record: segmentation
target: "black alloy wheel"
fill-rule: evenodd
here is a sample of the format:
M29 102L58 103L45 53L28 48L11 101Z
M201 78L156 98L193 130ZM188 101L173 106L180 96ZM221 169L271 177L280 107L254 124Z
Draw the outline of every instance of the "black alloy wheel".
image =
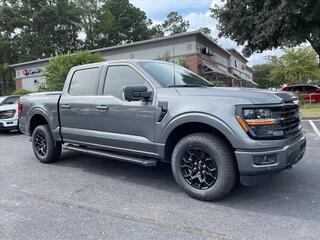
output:
M41 126L37 126L33 132L32 136L32 140L33 150L35 155L40 162L45 163L50 163L59 160L61 154L62 148L62 143L60 142L55 141L53 137L50 129L48 125L39 125Z
M41 132L37 132L34 138L35 138L35 145L37 152L41 157L45 157L47 153L47 141L45 135Z
M195 133L186 136L179 141L174 148L171 157L171 165L173 176L180 187L189 195L194 198L201 200L217 200L222 198L228 194L233 188L237 182L238 176L236 161L232 147L221 137L210 133Z
M194 187L198 189L204 190L209 188L213 186L217 179L218 175L218 171L217 166L214 160L214 157L212 156L203 149L198 147L190 147L186 152L182 158L180 164L180 168L182 172L183 176L187 183Z

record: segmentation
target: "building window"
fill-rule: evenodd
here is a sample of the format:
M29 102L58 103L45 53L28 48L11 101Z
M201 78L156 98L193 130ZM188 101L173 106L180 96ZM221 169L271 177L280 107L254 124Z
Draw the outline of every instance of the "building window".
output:
M211 49L205 46L201 46L200 51L203 55L206 55L212 58L215 56L215 52Z
M235 60L235 63L234 61L235 64L236 69L237 67L237 60Z

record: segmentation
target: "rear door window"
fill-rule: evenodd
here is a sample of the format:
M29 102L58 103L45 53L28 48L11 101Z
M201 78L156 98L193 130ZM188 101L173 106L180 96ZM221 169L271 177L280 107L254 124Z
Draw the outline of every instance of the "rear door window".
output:
M75 96L92 96L97 95L98 91L99 80L100 74L100 68L96 67L98 68L91 68L78 70L74 72L69 89L69 94Z

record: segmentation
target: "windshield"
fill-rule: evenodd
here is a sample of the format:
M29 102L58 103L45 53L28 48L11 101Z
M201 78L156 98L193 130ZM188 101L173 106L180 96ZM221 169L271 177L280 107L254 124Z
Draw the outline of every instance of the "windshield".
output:
M155 62L143 61L139 63L148 73L164 87L202 87L213 86L208 81L201 77L195 74L179 65L163 62ZM173 74L175 71L175 80Z
M0 105L7 105L14 104L18 103L18 102L20 98L19 96L8 96L10 97L6 97L2 99L0 97Z

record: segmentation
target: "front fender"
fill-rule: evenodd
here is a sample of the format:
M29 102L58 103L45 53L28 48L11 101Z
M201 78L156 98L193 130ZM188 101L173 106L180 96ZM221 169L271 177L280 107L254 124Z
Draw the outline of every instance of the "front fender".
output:
M195 123L201 123L206 124L214 128L223 134L229 141L232 145L233 147L235 144L236 134L233 130L227 123L220 119L212 115L206 113L198 112L190 112L192 113L188 113L177 116L167 123L159 139L161 143L166 143L167 140L171 132L177 127L183 124L192 122Z

